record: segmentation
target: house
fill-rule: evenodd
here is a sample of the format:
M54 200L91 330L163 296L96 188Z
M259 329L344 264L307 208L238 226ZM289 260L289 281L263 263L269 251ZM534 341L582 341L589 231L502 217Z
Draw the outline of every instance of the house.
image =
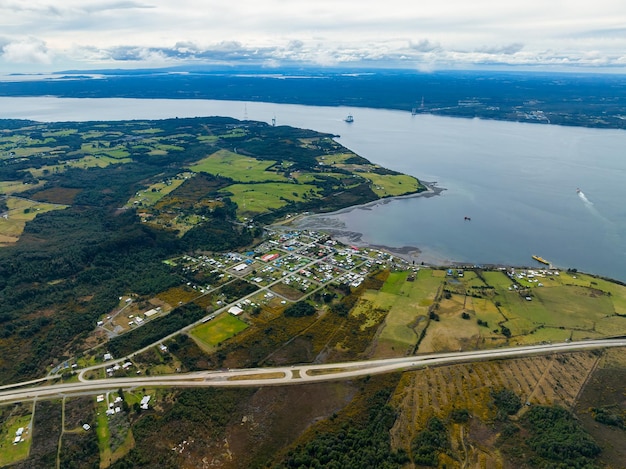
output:
M113 356L109 353L107 353L109 352L105 353L103 357L104 361L112 360L113 358Z
M151 398L151 396L147 395L143 397L140 403L140 408L146 410L148 409L148 404Z
M104 401L104 395L100 394L102 395L97 395L97 397L96 398L98 403Z
M86 423L82 425L83 429L86 431L90 430L90 428L91 428L89 424Z

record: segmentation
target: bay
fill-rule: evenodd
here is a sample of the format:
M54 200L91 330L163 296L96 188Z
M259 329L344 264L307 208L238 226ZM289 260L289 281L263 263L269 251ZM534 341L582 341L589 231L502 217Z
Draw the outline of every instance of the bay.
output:
M540 255L561 268L573 268L626 281L626 131L610 130L412 115L408 112L360 108L307 106L251 102L198 100L81 99L47 97L27 98L1 97L0 118L20 118L44 121L71 121L169 118L219 115L268 122L275 118L277 124L308 128L337 135L339 142L374 163L436 183L443 191L436 197L402 198L307 219L303 222L359 235L359 243L399 248L411 245L422 250L416 260L437 263L459 262L475 264L534 265L531 254ZM343 121L349 113L355 117L352 124Z

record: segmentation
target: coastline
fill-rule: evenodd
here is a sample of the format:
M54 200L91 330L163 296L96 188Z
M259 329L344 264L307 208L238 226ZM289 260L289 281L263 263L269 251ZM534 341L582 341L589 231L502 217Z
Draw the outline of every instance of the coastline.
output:
M422 197L428 198L440 195L446 188L436 186L437 182L419 181L426 187L426 191L399 196L378 199L364 204L347 207L333 212L310 214L300 214L279 224L272 225L272 228L279 228L289 227L297 229L304 229L314 231L321 231L327 233L341 243L362 248L371 248L379 250L400 258L410 263L424 265L442 265L455 263L453 261L437 258L426 253L417 246L406 246L398 247L370 244L362 240L363 233L346 230L344 223L330 217L336 215L345 214L357 209L364 210L369 210L373 207L389 203L394 200Z

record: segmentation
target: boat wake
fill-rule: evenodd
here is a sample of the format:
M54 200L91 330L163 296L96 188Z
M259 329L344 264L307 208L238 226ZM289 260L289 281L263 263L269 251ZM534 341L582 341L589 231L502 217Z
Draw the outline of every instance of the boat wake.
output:
M592 206L594 205L585 195L582 191L578 190L578 195L581 200L586 204L590 206Z

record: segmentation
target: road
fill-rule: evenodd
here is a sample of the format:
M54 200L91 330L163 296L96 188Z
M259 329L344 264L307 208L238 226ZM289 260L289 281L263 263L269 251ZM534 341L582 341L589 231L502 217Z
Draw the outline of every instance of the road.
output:
M57 384L47 386L0 390L0 403L14 402L27 400L60 398L72 395L88 395L112 390L145 387L258 387L272 385L289 385L338 380L352 379L369 375L412 370L426 367L468 362L530 356L614 347L626 347L626 338L621 338L517 347L475 351L442 353L396 358L315 365L310 364L268 368L232 369L221 371L208 371L148 377L113 378ZM16 387L22 383L16 383Z

